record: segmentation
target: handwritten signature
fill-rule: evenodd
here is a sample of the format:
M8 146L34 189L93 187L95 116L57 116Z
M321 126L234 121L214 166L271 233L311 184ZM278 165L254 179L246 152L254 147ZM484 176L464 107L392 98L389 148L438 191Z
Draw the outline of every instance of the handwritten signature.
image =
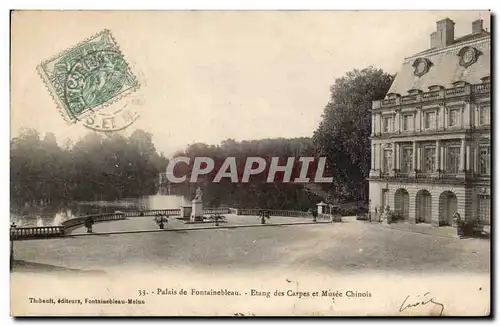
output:
M401 305L399 309L400 313L406 310L407 309L419 306L423 306L431 303L435 305L440 307L440 311L439 316L441 316L444 310L444 305L441 303L437 302L434 298L430 296L431 292L427 292L422 296L418 296L413 300L412 300L410 295L407 296Z

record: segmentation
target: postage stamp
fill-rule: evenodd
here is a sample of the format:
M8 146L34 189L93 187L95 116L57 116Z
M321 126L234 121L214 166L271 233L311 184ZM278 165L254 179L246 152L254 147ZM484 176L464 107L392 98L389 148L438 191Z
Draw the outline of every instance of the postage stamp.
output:
M133 73L109 30L103 30L92 37L40 64L38 70L65 120L70 123L75 123L90 114L108 106L138 89L141 85Z

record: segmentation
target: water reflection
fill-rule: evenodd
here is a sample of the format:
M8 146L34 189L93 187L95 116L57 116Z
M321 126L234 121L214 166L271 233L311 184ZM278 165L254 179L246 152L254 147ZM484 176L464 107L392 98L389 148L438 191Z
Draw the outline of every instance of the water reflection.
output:
M153 196L149 196L145 198L142 198L143 205L147 206L149 210L150 209L158 209L175 208L179 208L182 206L190 205L190 202L186 198L182 196L166 195L155 195Z
M20 212L10 212L10 223L14 222L18 227L53 226L59 225L63 222L74 217L85 215L104 213L111 213L117 210L130 210L142 208L147 209L165 209L170 208L174 209L179 208L184 205L190 205L190 203L184 196L166 195L156 195L152 196L147 196L139 198L129 198L118 201L81 202L67 207L55 207L57 208L46 207L42 208L36 207Z

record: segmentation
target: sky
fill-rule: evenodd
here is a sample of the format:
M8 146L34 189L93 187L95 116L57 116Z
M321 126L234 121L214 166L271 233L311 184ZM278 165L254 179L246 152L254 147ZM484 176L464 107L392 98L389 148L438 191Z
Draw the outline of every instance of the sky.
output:
M329 89L336 79L353 69L362 69L371 65L395 74L405 58L430 47L430 35L436 28L436 21L448 17L455 21L455 38L471 33L471 22L482 17L485 29L490 30L490 14L486 11L257 11L250 12L192 11L121 11L99 11L47 12L27 11L13 13L11 29L11 137L15 137L22 128L36 128L41 134L53 132L61 144L68 138L76 141L90 131L80 123L66 124L36 69L37 65L104 29L109 29L142 85L138 91L116 103L110 110L135 100L140 118L119 134L128 135L138 127L152 133L155 147L167 156L193 143L217 144L226 139L246 140L281 137L310 137L318 126L323 110L329 99Z

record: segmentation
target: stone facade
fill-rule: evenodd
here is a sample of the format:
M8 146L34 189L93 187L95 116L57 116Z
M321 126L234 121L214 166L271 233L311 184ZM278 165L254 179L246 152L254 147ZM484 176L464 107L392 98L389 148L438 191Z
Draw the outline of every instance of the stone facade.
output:
M385 99L372 102L372 117L371 170L369 179L370 209L372 214L387 206L400 214L411 223L428 223L435 226L452 225L452 215L457 212L465 219L479 218L482 224L490 225L490 174L491 168L490 151L490 34L483 30L481 21L473 21L473 33L454 40L454 24L449 18L437 23L437 32L431 34L431 49L406 58ZM436 41L436 34L442 36Z

